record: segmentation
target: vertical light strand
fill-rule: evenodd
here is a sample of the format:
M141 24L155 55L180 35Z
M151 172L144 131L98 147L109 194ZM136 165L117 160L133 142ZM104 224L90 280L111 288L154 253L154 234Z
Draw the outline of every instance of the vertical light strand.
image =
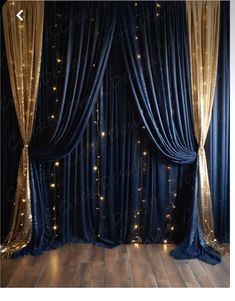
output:
M102 202L104 198L101 194L101 192L100 187L101 189L100 180L100 110L99 97L97 97L96 106L96 118L95 122L96 126L96 148L95 146L96 154L96 165L93 166L93 170L96 174L97 192L98 208L97 206L96 209L100 214ZM98 225L98 229L97 238L100 239L100 225Z
M155 16L158 17L160 16L160 5L161 7L160 2L159 4L157 0L155 3Z

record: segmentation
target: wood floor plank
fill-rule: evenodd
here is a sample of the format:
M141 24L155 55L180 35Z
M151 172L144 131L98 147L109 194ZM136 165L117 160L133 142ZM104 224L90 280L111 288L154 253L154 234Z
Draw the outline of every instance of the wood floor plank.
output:
M210 279L210 278L205 272L200 264L198 264L198 261L194 260L189 260L188 263L194 275L201 287L205 288L214 287L213 283Z
M159 250L160 246L159 244L150 244L145 246L148 254L148 259L150 263L152 266L155 276L158 287L171 287L170 281L169 281L166 270L161 258Z
M200 287L200 285L196 278L195 277L188 263L183 263L179 261L179 262L176 263L176 265L185 283L186 287Z
M214 266L208 264L204 262L199 262L206 274L207 272L208 276L215 287L229 287L230 285L230 276L228 271L227 270L227 269L223 263L223 262Z
M133 287L157 287L158 285L155 275L154 270L149 260L147 250L145 245L141 245L135 246L136 245L132 245L128 246L128 257L130 268L132 284Z
M158 250L157 248L156 252L159 251L163 265L164 265L167 277L170 283L170 286L174 288L186 287L183 279L176 266L176 264L177 260L170 256L169 253L171 249L170 246L166 245L159 245Z
M104 287L131 287L131 280L127 261L119 261L115 260L111 265L109 261L105 261L104 268Z
M2 260L0 265L1 275L1 286L4 287L229 287L230 275L230 259L229 255L225 256L220 264L212 266L198 260L177 260L170 256L169 251L175 246L171 245L154 244L142 245L133 245L124 244L112 249L106 249L90 244L67 244L55 250L45 252L38 256L27 256L12 260Z

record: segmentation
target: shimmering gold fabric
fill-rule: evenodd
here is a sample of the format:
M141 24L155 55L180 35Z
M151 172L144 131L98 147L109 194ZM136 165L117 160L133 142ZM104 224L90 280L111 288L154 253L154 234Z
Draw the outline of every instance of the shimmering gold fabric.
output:
M207 244L211 245L213 248L221 253L226 253L226 248L217 244L214 238L214 225L209 181L208 176L207 165L204 147L210 123L213 103L216 80L218 52L219 38L220 10L220 1L186 1L186 10L189 40L190 60L191 83L192 89L193 114L194 130L196 139L199 147L198 151L199 171L199 209L201 225Z
M8 256L14 251L19 250L27 244L30 238L32 225L32 220L29 178L29 161L28 146L31 137L34 118L36 99L38 87L41 57L43 27L44 7L44 2L24 1L8 1L3 7L2 11L7 58L10 79L15 108L20 131L24 146L22 152L19 165L16 192L14 200L14 207L10 231L1 250L3 256ZM23 10L22 16L24 20L20 21L15 15L21 10Z

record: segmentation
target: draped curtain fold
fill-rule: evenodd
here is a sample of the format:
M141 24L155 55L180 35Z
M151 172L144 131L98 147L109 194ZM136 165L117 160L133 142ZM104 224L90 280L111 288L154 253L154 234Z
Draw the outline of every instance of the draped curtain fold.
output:
M198 178L197 170L199 165L200 171L205 165L205 156L203 161L199 154L199 164L197 160L192 123L191 108L190 69L187 39L186 22L184 3L170 3L164 2L160 4L151 2L152 3L130 3L122 15L122 21L125 28L125 40L123 44L123 51L135 100L141 116L153 140L160 151L171 162L186 164L192 163L196 160L194 176L195 180L194 185L192 215L188 229L188 233L181 247L170 253L176 258L191 258L196 257L215 264L220 260L220 256L207 245L202 233L198 218L198 186L201 187L202 177ZM219 35L217 30L217 24L209 24L213 27L214 35ZM205 89L208 94L207 98L213 98L214 94ZM215 65L213 78L215 81L216 67ZM195 102L193 102L193 114L195 114ZM201 7L197 2L193 2L195 6ZM213 14L213 6L212 11L208 8L209 14ZM218 52L218 45L214 52ZM204 109L200 106L200 113ZM189 36L192 34L189 28ZM199 71L204 67L201 65ZM163 17L167 14L168 18ZM200 49L201 44L197 47ZM210 231L214 230L209 227ZM208 114L207 110L204 114Z
M54 237L55 231L50 227L44 227L52 222L47 210L52 196L46 187L47 183L47 165L45 161L51 160L67 159L71 156L71 152L76 148L82 137L95 106L104 75L116 25L117 7L115 3L103 2L80 2L55 4L48 2L45 6L45 25L43 49L43 64L45 72L41 75L39 100L32 141L29 149L32 157L31 170L32 211L35 221L33 229L33 238L30 247L38 252L54 243ZM47 77L46 69L52 70L57 65L56 71ZM66 212L71 204L67 203L60 208ZM48 97L54 101L51 105L46 100ZM50 112L48 117L44 116Z
M3 17L4 31L7 59L13 97L18 123L23 144L23 148L18 168L17 185L14 200L14 205L10 230L8 235L5 240L2 253L7 256L13 252L19 250L27 244L31 235L32 221L29 167L29 161L28 146L31 138L33 126L38 88L41 58L43 24L44 6L44 2L30 2L22 1L12 2L8 1L3 7ZM16 14L22 9L24 13L24 22L16 18Z
M226 248L216 243L214 235L214 221L212 209L210 186L208 176L206 156L204 147L210 123L215 90L217 71L218 51L219 47L220 1L186 1L186 10L188 31L190 59L190 69L192 90L193 118L194 132L198 147L198 171L199 175L198 194L198 201L201 226L206 242L219 252L226 253Z
M39 132L36 125L30 149L32 157L43 160L54 160L62 158L69 154L78 144L86 126L95 104L106 66L116 24L117 12L117 8L116 4L93 2L81 2L68 5L64 3L59 6L55 4L54 11L49 7L53 4L48 3L45 11L46 15L45 26L48 30L44 33L45 37L43 48L44 58L44 62L48 67L53 65L56 59L59 66L56 73L45 79L42 74L40 87L44 89L40 97L48 97L48 95L57 102L55 118L49 120L49 127L45 126ZM41 125L45 108L48 104L44 101L38 102L36 123ZM51 35L55 35L53 44L48 45L46 41ZM46 80L47 87L44 86Z

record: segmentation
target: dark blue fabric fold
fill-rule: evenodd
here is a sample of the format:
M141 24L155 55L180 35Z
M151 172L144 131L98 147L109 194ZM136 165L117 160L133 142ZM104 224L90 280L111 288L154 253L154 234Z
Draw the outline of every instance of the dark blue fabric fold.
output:
M153 2L140 2L136 7L132 2L122 8L122 25L125 29L123 45L123 51L130 82L137 107L140 115L150 135L159 151L172 163L185 164L192 164L197 158L197 146L194 139L192 116L189 55L187 39L187 26L184 2L162 2L158 10ZM195 191L192 200L191 218L185 238L178 249L170 253L177 258L198 258L212 264L220 262L220 256L206 245L200 226L200 221L197 210L198 206L197 183L198 171L197 164L194 164L195 168L193 187Z

